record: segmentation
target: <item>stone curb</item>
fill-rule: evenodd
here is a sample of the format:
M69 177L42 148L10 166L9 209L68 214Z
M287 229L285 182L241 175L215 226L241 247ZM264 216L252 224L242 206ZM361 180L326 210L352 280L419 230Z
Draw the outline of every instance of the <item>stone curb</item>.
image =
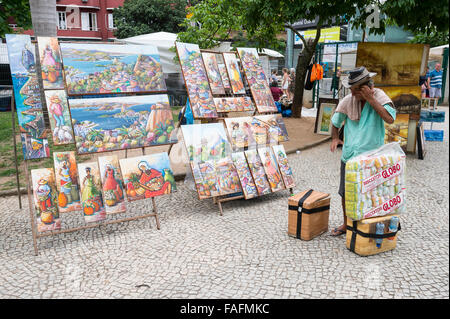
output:
M331 135L326 137L316 142L308 144L302 147L298 148L293 148L286 150L286 154L291 154L296 153L297 150L302 151L300 150L305 150L319 145L331 139ZM13 196L17 195L17 189L12 189L10 190L0 191L0 197ZM184 174L178 174L174 175L175 180L178 181L184 180L186 174L182 173ZM23 195L27 195L27 188L20 188L20 193Z

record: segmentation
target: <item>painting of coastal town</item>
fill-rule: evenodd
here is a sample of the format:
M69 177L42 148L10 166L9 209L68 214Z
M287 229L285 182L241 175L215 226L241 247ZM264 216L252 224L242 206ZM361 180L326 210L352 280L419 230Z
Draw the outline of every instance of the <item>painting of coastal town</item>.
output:
M122 159L119 160L121 170L125 185L127 197L129 201L144 199L171 193L176 190L176 185L173 172L170 166L170 161L167 152L166 152L130 158Z
M59 214L57 202L58 194L55 183L55 176L53 168L42 168L40 169L35 169L31 170L31 174L33 193L33 197L37 230L40 232L56 230L61 229L61 220Z
M182 132L185 145L188 155L190 161L201 162L205 162L209 160L213 160L216 161L224 158L230 156L231 152L231 146L228 141L227 136L222 123L210 123L208 124L203 124L181 125Z
M63 60L67 90L69 95L94 94L122 93L135 92L162 92L167 90L163 76L163 72L157 47L150 45L95 44L81 43L60 43Z
M37 37L38 46L41 66L41 71L43 87L45 90L50 89L64 89L63 71L61 53L57 37Z
M295 183L293 175L292 170L288 162L287 156L283 145L273 145L272 148L277 164L284 182L285 187L289 189L295 187Z
M260 196L266 194L271 193L271 188L268 180L267 179L263 165L256 149L251 149L253 150L248 150L244 152L247 160L248 165L257 189L257 191Z
M102 98L69 99L69 105L72 118L75 136L77 153L82 154L117 150L176 143L177 141L174 123L167 95L160 94L158 95L151 95L129 96Z
M238 61L234 52L226 52L226 53L222 53L227 72L230 80L230 84L233 92L235 94L246 94L245 90L244 85L240 71Z
M252 176L249 169L245 156L244 152L236 152L232 154L232 159L237 171L238 176L241 184L243 193L245 198L248 199L253 198L259 196Z
M56 178L56 186L59 193L58 196L58 203L59 211L62 213L81 210L78 174L77 164L74 151L68 151L64 152L53 152L55 174Z
M44 91L49 118L53 141L54 145L60 145L74 143L75 141L73 134L72 123L70 114L68 106L67 98L65 90L47 90Z
M21 137L24 160L50 157L50 152L48 147L47 132L44 121L40 92L40 88L36 72L36 54L35 46L31 43L31 39L29 35L13 34L5 34L6 39L15 100L15 107L17 111L19 127Z
M252 101L250 97L221 97L219 98L214 98L214 102L216 107L217 112L231 112L250 111L254 111L254 107Z
M98 163L100 172L102 187L102 195L105 207L106 213L109 214L113 214L127 211L126 210L125 196L124 192L123 181L119 165L119 161L117 155L106 156L98 157Z
M202 56L204 64L206 69L209 82L211 90L213 94L225 94L225 91L217 62L216 55L218 54L206 52L202 52Z
M258 148L258 152L268 180L272 191L273 192L284 189L285 187L280 173L278 167L276 160L272 151L270 147L264 147L262 148Z
M242 63L242 67L245 74L257 108L259 113L270 112L277 112L277 108L274 101L262 66L259 60L259 57L255 48L238 48L238 52Z
M83 215L86 223L100 221L106 219L106 214L101 189L102 191L99 167L97 162L78 163L78 170L80 183L81 197L81 206L83 211Z
M194 118L215 118L218 116L216 111L212 93L211 90L199 47L197 44L193 44L176 42L176 47L181 67L182 73L184 78L193 115Z

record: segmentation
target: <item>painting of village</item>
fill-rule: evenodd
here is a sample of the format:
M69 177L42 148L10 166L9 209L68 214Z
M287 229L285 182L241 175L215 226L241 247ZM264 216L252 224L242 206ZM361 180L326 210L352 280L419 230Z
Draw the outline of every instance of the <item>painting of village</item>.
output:
M394 86L378 87L381 89L389 96L394 104L397 113L414 114L418 115L420 118L421 104L421 87L416 85L414 86Z
M267 179L263 165L256 149L251 149L253 150L248 150L244 152L245 156L246 156L248 165L257 189L257 191L260 196L266 194L271 193L271 188L268 179Z
M94 94L120 93L135 92L162 92L167 90L163 76L163 72L158 51L156 47L151 45L135 45L101 44L61 43L60 45L63 59L67 90L69 95Z
M265 73L259 60L259 57L255 48L238 48L238 52L242 63L242 66L244 71L259 113L270 112L278 112L270 90Z
M288 162L287 156L283 145L273 145L272 148L275 157L286 188L291 188L295 187L295 183L293 175L292 170Z
M66 152L53 152L55 174L56 178L56 186L59 193L58 196L58 203L59 211L62 213L81 210L78 174L77 165L75 157L75 152L71 151Z
M44 91L49 118L53 141L54 145L58 145L74 143L75 141L73 134L72 123L68 105L67 98L65 90L48 90Z
M57 37L37 37L38 46L41 66L41 71L43 87L45 90L50 89L64 89L63 71L61 53Z
M217 178L217 182L219 189L220 195L224 195L237 193L242 191L237 171L230 157L226 157L215 162L215 166Z
M39 84L36 72L35 46L31 43L31 39L29 35L12 34L5 34L6 39L10 68L12 78L13 88L22 144L23 153L25 160L50 157L50 151L48 146L47 131L44 122L41 97Z
M221 97L219 98L214 98L214 102L216 107L217 112L229 112L250 111L254 111L254 107L252 101L250 97Z
M217 62L216 55L215 53L201 52L204 64L206 69L209 82L211 90L213 94L225 94L225 89L223 85L222 80Z
M81 205L84 217L86 223L100 221L106 219L106 212L103 201L102 194L102 188L99 167L97 162L78 163L78 170L80 183L81 197Z
M170 165L170 161L167 152L153 154L131 158L121 159L119 161L121 170L125 185L127 197L129 201L144 199L171 193L176 190L176 185L173 173Z
M244 85L240 71L238 61L234 52L226 52L222 53L227 72L230 80L230 84L233 92L235 94L246 94Z
M41 232L61 229L61 221L58 209L57 200L58 194L55 183L55 176L53 168L42 168L40 169L35 169L31 170L31 174L33 193L33 198L35 211L37 230Z
M181 67L187 90L192 111L194 118L214 118L218 116L216 111L212 93L209 84L199 47L198 45L178 42L176 42L176 47Z
M419 77L421 73L422 59L424 51L424 44L396 43L362 42L364 43L358 43L356 66L365 66L371 72L375 72L378 74L373 78L376 85L395 85L399 86L403 85L408 86L417 85ZM404 52L408 52L407 56Z
M123 181L119 165L119 161L117 155L106 156L98 157L98 162L100 173L102 188L102 196L104 203L105 209L107 214L112 214L116 213L125 212L126 210L125 196L124 192Z
M253 198L259 196L252 176L249 169L245 156L244 152L236 152L232 154L232 159L237 171L242 188L244 196L247 199Z
M159 95L146 95L122 97L79 99L70 99L69 104L74 129L77 153L82 154L142 147L176 143L177 141L174 123L167 95L161 94Z
M277 191L285 188L281 175L278 168L276 160L270 147L265 147L263 148L258 148L258 155L259 155L270 185L272 192L276 192Z
M190 168L191 166L193 176L197 191L198 196L200 200L207 198L215 197L220 195L218 186L217 181L217 177L215 168L214 163L209 161L200 163L196 162L190 162Z

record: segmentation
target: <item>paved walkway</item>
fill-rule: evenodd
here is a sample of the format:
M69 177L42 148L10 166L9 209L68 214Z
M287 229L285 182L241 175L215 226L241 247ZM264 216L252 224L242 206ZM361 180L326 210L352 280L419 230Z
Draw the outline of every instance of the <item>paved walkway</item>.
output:
M434 129L445 128L445 142L426 142L427 154L425 160L418 160L416 155L407 155L407 213L401 217L402 228L396 250L369 257L360 257L345 248L345 237L335 238L325 234L308 242L286 236L288 191L284 191L247 201L243 200L224 203L224 216L219 216L217 208L210 200L199 201L188 183L177 182L177 193L156 199L160 215L161 229L157 230L152 218L39 239L39 255L34 257L28 211L28 206L19 211L16 197L1 197L0 245L0 298L449 298L449 137L447 112L445 124L433 124ZM330 227L337 225L341 222L340 198L337 194L340 150L331 154L328 142L288 156L297 181L296 191L312 188L332 193ZM109 218L127 217L150 209L150 201L130 203L128 213ZM63 216L63 227L84 225L81 213L70 213Z

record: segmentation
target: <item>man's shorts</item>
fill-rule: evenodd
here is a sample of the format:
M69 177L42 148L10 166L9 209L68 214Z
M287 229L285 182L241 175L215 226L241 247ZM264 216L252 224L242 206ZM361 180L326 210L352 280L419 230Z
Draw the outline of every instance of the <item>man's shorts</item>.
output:
M345 193L345 169L346 163L342 161L341 160L340 177L340 182L338 194L342 197L344 197Z
M429 93L430 98L440 98L441 96L441 88L431 87L430 86Z

